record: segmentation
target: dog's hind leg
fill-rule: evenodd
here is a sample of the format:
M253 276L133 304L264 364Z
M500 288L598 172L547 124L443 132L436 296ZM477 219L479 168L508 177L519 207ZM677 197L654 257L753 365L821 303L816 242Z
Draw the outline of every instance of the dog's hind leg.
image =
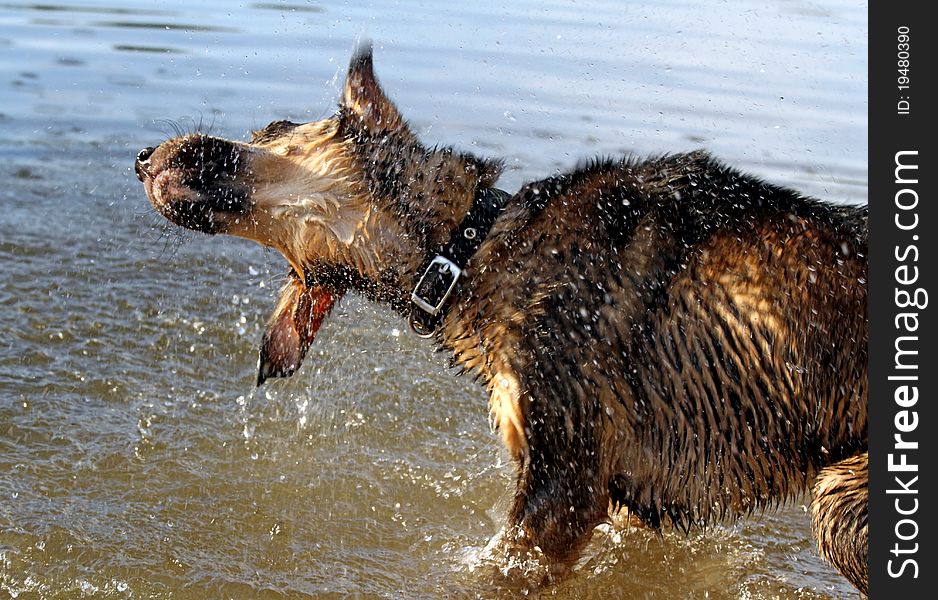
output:
M824 468L817 477L813 490L814 498L812 503L813 527L820 554L832 563L865 596L867 592L868 570L868 453L862 453Z

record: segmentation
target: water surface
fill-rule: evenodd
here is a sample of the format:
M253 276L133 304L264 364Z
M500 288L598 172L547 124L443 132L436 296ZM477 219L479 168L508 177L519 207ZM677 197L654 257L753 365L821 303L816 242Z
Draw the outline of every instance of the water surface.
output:
M440 7L419 2L113 2L0 3L0 588L0 598L177 598L424 597L488 595L471 561L501 525L512 477L505 453L488 430L485 391L447 371L444 361L385 309L348 297L324 327L300 374L257 391L253 386L257 342L287 268L279 256L245 242L169 230L148 205L130 166L137 150L183 130L201 129L240 139L273 119L313 120L332 113L356 39L373 38L379 78L425 140L506 159L509 168L499 184L509 190L598 154L651 154L704 147L732 164L814 196L851 203L866 201L866 6L844 1L604 2L518 2ZM853 589L816 555L801 499L774 513L693 535L599 531L575 577L546 593L568 598L853 598Z

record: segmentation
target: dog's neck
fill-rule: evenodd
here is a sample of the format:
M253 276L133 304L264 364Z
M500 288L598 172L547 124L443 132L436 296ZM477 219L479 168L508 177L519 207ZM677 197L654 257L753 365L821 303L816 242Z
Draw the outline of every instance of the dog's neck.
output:
M480 186L476 191L472 205L461 222L452 233L443 247L427 256L420 270L421 275L411 295L412 307L409 324L416 334L430 338L436 331L452 304L453 296L458 294L461 281L465 283L465 271L467 264L474 256L484 242L510 197L509 193L493 188L484 188Z
M434 255L446 244L472 207L481 190L491 187L500 174L501 166L498 162L487 161L446 148L427 149L406 129L375 134L346 125L343 132L352 169L360 177L362 193L367 194L373 210L365 224L367 244L358 239L355 250L358 256L310 265L306 270L307 282L357 290L374 300L387 303L403 314L409 314L411 293L423 272L428 256Z
M363 252L361 247L349 248L349 253L338 249L339 260L316 260L303 269L307 286L327 286L340 291L354 290L377 302L388 304L404 316L409 318L416 309L412 302L412 293L433 260L441 255L454 262L461 270L485 240L488 231L509 195L501 190L479 187L473 195L473 199L463 212L463 218L454 226L438 225L423 236L413 233L417 229L413 225L401 227L401 231L395 235L388 235L400 225L400 221L388 222L380 211L374 213L368 248ZM472 235L477 237L467 244L460 243L467 228L478 229ZM436 243L443 238L447 243ZM459 283L465 283L464 274Z

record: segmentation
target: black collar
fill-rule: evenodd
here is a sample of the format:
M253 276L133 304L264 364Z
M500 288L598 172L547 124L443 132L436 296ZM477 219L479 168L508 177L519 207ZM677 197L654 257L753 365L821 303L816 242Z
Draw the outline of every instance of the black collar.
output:
M424 263L422 274L411 295L410 325L414 332L421 337L432 337L446 310L448 302L467 262L479 248L510 197L509 193L493 188L486 188L477 192L473 204L458 227L453 232L447 244L434 255L430 256Z

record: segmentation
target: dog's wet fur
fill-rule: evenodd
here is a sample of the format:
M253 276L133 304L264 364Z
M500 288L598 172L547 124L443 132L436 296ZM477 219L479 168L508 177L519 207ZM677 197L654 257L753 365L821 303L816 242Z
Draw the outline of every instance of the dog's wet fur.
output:
M741 173L698 151L647 159L595 159L572 172L528 184L512 196L479 250L471 258L434 340L461 368L477 375L488 386L492 419L516 465L517 479L507 524L495 546L505 559L536 549L552 575L563 573L576 559L595 526L623 508L649 526L691 527L761 511L813 489L813 524L821 553L864 593L867 580L867 208L829 205ZM140 152L135 168L154 207L173 223L202 232L236 234L281 251L292 272L262 344L260 378L293 374L331 305L348 290L361 293L409 317L410 296L425 260L439 250L466 214L478 192L497 183L502 163L449 149L423 146L377 83L368 46L353 57L338 113L315 123L274 122L245 143L196 134L181 136Z

